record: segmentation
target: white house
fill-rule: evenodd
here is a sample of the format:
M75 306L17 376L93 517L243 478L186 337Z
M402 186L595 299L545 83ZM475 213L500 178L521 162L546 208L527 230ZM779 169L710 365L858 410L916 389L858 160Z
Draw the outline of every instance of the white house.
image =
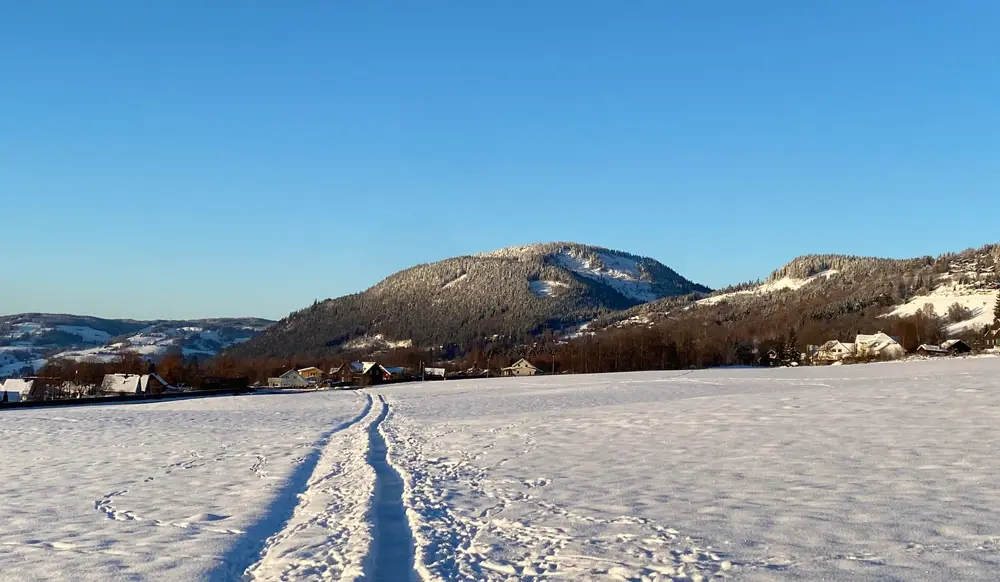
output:
M870 335L857 335L855 343L857 355L861 357L875 357L883 359L897 359L905 356L905 349L900 345L896 339L882 332Z
M309 386L309 381L305 378L296 370L289 370L289 371L276 378L268 378L268 387L284 388L305 387Z
M156 394L176 389L168 384L163 378L156 374L106 374L101 385L101 392L105 394Z
M0 386L0 398L6 393L8 402L20 402L28 399L31 391L34 384L34 380L13 379L9 379Z
M841 342L837 340L831 340L818 347L812 355L812 359L819 363L840 361L855 354L855 344Z
M515 363L509 367L502 368L501 372L503 376L533 376L539 373L540 370L525 359L522 359Z

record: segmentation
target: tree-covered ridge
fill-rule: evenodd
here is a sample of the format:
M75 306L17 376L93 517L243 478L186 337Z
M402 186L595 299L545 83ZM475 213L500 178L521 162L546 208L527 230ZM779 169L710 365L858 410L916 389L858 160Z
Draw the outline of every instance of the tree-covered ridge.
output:
M234 354L255 356L309 353L320 354L338 350L355 339L378 334L392 340L410 340L418 346L465 345L493 336L520 338L547 328L556 329L636 305L641 301L621 290L631 285L658 297L708 290L687 280L655 260L601 248L567 243L550 243L455 258L416 266L396 273L363 292L317 303L284 319L260 337L233 349Z

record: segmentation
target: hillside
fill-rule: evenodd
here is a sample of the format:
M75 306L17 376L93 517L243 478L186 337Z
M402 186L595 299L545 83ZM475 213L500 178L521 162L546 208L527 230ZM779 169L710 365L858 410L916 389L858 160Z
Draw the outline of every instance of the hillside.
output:
M437 346L450 343L465 344L496 335L520 339L545 328L559 329L650 301L695 292L706 293L710 290L688 280L653 259L602 248L569 243L546 243L505 249L473 256L464 256L418 266L396 273L364 292L318 303L281 321L261 335L226 352L245 357L323 354L346 349L400 346Z
M273 322L254 318L217 319L174 321L146 321L107 319L85 316L46 314L19 314L10 316L0 316L0 378L32 372L42 367L51 358L66 358L78 360L105 361L116 358L123 351L132 351L154 360L173 348L178 349L187 357L210 357L228 347L248 340L262 331Z
M773 272L766 280L741 284L709 294L663 299L599 318L587 328L591 331L614 327L651 326L663 323L702 319L728 324L750 321L761 322L781 321L795 328L827 328L834 337L840 326L849 331L850 325L838 326L838 322L855 322L861 317L910 316L932 304L934 314L940 318L947 333L954 334L981 329L992 322L999 284L1000 246L988 245L981 248L945 254L935 258L889 259L840 255L808 255L796 258Z

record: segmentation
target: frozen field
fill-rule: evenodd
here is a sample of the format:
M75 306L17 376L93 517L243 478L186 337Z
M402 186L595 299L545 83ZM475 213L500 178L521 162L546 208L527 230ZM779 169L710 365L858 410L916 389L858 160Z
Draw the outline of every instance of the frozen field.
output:
M721 370L409 384L362 393L260 395L149 404L0 412L0 571L2 580L241 580L406 580L409 541L416 540L415 574L427 580L662 580L725 577L740 580L997 580L1000 563L1000 358L776 370Z
M368 437L357 420L370 410L365 394L329 392L316 394L257 395L144 404L1 411L0 420L0 580L236 580L247 569L275 579L286 570L295 570L304 579L332 578L358 571L368 547L368 529L364 522L374 477L363 459Z
M393 460L407 477L410 520L419 543L418 567L427 578L471 580L546 577L574 580L700 579L720 575L746 580L997 580L1000 568L1000 358L801 369L679 372L440 383L423 389L398 388L386 391L392 408L387 425Z

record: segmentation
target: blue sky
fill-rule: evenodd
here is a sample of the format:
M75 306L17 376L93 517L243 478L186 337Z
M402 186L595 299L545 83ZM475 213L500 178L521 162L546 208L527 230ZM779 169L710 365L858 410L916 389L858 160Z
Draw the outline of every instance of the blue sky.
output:
M142 318L255 315L278 318L317 299L359 291L397 270L423 262L528 242L571 240L653 256L697 282L717 287L763 276L800 253L827 252L903 257L954 251L1000 240L1000 7L994 0L676 2L650 1L445 2L283 2L178 0L59 2L5 2L0 14L0 312L45 311Z

